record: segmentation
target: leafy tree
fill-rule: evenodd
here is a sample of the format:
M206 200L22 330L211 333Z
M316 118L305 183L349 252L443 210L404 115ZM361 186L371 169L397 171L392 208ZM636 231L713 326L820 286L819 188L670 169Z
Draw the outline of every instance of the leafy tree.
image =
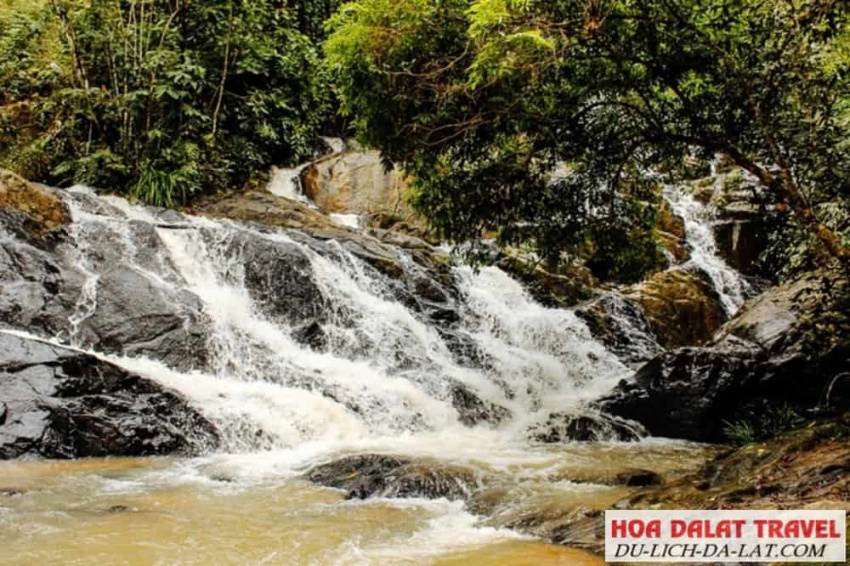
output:
M327 76L312 41L297 29L298 23L284 0L208 0L200 3L187 0L50 0L48 7L30 17L33 24L47 22L41 35L58 28L62 57L36 66L20 58L11 62L17 69L29 64L37 76L55 67L62 72L39 88L15 89L12 102L29 105L39 126L35 138L14 127L11 132L17 155L39 147L44 165L38 173L51 182L81 182L105 189L130 193L149 203L169 206L188 202L197 192L244 186L259 179L272 163L294 162L311 154L327 105ZM1 73L4 88L17 83ZM15 48L5 37L0 44L5 50Z
M297 15L298 27L300 31L315 40L320 40L325 38L325 21L329 19L336 11L340 4L340 0L288 0L287 4Z
M762 1L758 0L363 0L345 4L332 21L326 51L339 77L344 100L364 140L381 148L389 160L402 162L415 177L416 203L445 235L460 239L477 238L483 230L499 230L504 242L531 241L546 257L555 258L585 237L587 224L621 232L617 219L635 209L634 187L652 182L653 171L668 171L692 154L705 159L725 154L787 206L823 252L850 266L847 232L824 219L824 206L846 207L850 174L850 20L847 3L830 0ZM553 174L566 163L569 175Z

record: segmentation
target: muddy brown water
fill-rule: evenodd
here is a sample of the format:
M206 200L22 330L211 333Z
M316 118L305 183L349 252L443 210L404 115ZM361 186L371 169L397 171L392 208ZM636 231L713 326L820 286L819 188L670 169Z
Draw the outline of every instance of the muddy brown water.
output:
M629 489L587 482L594 476L601 479L628 467L648 467L664 473L691 469L705 459L705 449L692 445L653 441L636 444L583 444L496 456L497 465L472 458L462 462L485 478L481 487L497 499L490 517L473 516L460 501L412 499L346 501L340 491L310 485L285 466L273 464L283 457L274 453L186 459L98 459L61 462L14 462L0 464L0 487L22 493L0 496L0 564L218 564L393 565L424 564L439 565L502 564L507 565L602 564L601 559L580 550L553 545L504 527L519 517L534 513L552 513L581 506L604 509L629 493Z

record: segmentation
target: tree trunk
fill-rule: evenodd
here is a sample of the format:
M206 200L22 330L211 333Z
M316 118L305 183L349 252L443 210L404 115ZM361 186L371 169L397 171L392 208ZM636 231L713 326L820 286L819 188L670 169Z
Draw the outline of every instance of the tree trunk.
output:
M806 200L784 163L779 163L781 177L774 176L768 170L754 162L733 148L724 148L724 152L732 158L735 163L757 177L761 184L773 192L783 202L787 204L808 230L817 240L831 257L839 261L844 271L850 274L850 248L843 244L840 237L820 221L812 208Z

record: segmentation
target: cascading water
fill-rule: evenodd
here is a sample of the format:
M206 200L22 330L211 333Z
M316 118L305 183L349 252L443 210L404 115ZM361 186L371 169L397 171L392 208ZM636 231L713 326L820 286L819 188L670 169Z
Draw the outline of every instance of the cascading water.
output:
M75 240L81 269L96 269L86 254L88 236L110 232L129 268L145 271L169 297L188 292L201 300L207 320L209 364L195 372L183 373L147 358L122 359L120 364L150 375L187 394L226 431L229 449L288 448L306 442L347 435L362 438L463 428L452 402L451 388L459 384L486 402L508 409L513 417L504 434L521 433L528 420L576 405L601 393L629 371L591 337L583 323L571 312L537 306L520 285L495 267L475 273L470 268L456 268L452 274L458 284L460 321L455 332L470 343L486 368L459 362L436 326L394 297L396 283L335 242L324 244L323 254L281 232L266 232L231 222L184 216L167 224L148 211L119 199L106 199L104 203L114 210L93 214L74 204ZM300 321L272 315L254 299L246 282L246 269L262 269L246 249L262 246L300 258L298 279L316 290L311 300L321 305L321 329L327 347L318 352L292 338ZM163 244L155 274L137 263L132 223L144 223L154 229ZM97 275L88 277L83 304L96 307L88 282L97 282ZM398 251L407 270L423 269Z
M691 250L691 258L688 262L698 269L707 274L719 296L728 317L734 315L745 301L748 285L739 272L730 267L718 254L710 222L712 214L710 209L696 200L684 186L666 187L663 196L670 204L675 214L684 219L687 241ZM722 183L722 176L716 183Z
M269 191L275 195L309 204L309 200L304 193L301 181L301 175L308 164L304 164L293 168L273 168L271 174L271 180L268 186Z
M0 540L16 540L13 531L23 525L33 533L55 532L53 543L34 550L24 542L4 544L9 557L36 561L90 555L85 544L137 549L141 544L151 561L185 563L221 560L303 564L431 563L476 549L500 561L540 551L511 529L533 506L560 500L605 508L624 493L603 485L573 483L567 479L642 466L677 469L699 462L702 454L685 444L649 440L636 444L600 443L548 446L530 441L528 430L556 413L577 411L632 371L591 336L585 324L572 311L545 308L534 302L521 285L496 268L450 267L440 280L408 252L393 247L394 274L380 270L345 242L317 240L308 235L145 208L115 197L96 197L81 188L63 194L74 218L69 240L58 251L80 294L65 326L52 339L84 349L181 392L220 429L224 442L218 453L195 459L149 463L103 464L103 472L64 468L48 477L41 469L22 468L22 476L52 487L34 498L38 512L0 507ZM467 466L485 487L502 494L499 510L488 520L473 516L461 502L381 499L351 504L297 479L307 467L344 455L368 452L398 454ZM157 343L143 336L138 349L98 353L97 315L113 297L109 282L128 273L132 291L168 305L167 309L147 305L157 320L170 316L169 343L177 356L156 356ZM95 506L139 508L131 528L98 537L77 510ZM184 543L199 536L199 529L209 533L202 546ZM252 540L251 548L240 548L234 539ZM294 537L306 524L317 532ZM689 225L689 237L700 238L697 227ZM731 286L726 300L737 305ZM472 398L474 416L464 413ZM571 560L593 562L586 555Z

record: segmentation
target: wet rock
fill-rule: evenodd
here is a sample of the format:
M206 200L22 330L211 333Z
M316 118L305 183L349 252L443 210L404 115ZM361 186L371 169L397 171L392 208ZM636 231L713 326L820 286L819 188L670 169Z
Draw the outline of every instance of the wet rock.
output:
M529 430L529 435L533 440L546 443L556 443L572 441L632 441L639 440L646 433L639 424L614 416L593 412L588 412L583 414L551 413L546 422L535 425Z
M394 471L411 462L409 459L382 455L362 455L348 457L312 468L304 477L315 484L347 491L349 498L364 498L380 491L386 486L386 477Z
M314 320L293 328L292 333L292 337L298 342L307 346L316 351L323 351L327 346L327 335L319 322Z
M597 403L599 410L642 423L653 435L706 441L724 441L724 423L755 422L769 409L783 408L803 415L825 405L830 386L850 365L850 296L845 278L819 271L777 287L748 302L739 314L719 331L709 346L681 349L660 355L640 369L633 379L623 381L612 392ZM850 400L839 395L829 406L831 410L844 410L850 406Z
M315 281L312 264L309 258L300 246L286 241L274 241L248 234L239 234L230 244L230 253L237 257L244 270L244 283L254 301L263 312L289 325L299 325L318 320L323 321L327 312L325 297Z
M0 488L0 496L5 497L17 497L23 495L25 491L14 488Z
M422 497L430 499L444 498L451 500L465 500L476 486L476 479L473 473L460 467L417 462L409 464L398 469L388 478L387 485L381 493L382 497L403 498L417 498Z
M737 403L751 394L756 380L755 372L761 360L755 349L744 347L734 348L725 346L720 348L685 348L657 357L640 369L632 380L623 380L613 392L596 403L601 411L639 422L654 436L710 441L722 438L723 423Z
M71 224L52 234L48 243L23 235L17 218L0 208L0 232L12 235L0 243L0 325L46 336L54 336L105 352L134 356L143 355L158 359L178 368L201 367L205 362L205 319L199 299L191 293L175 290L178 286L164 285L149 274L159 268L164 246L152 225L127 220L120 211L88 195L39 188L39 194L47 195L65 207L63 199L74 200L92 215L117 220L112 224L86 226L86 256L92 270L100 274L95 280L81 268L79 245L69 233L83 228ZM120 242L124 230L136 243L136 258L127 258Z
M512 413L507 409L498 405L482 400L463 384L456 383L451 386L450 393L453 407L458 411L460 422L467 426L474 426L484 423L496 425L510 418Z
M83 343L103 352L132 356L144 356L160 360L173 367L184 369L204 367L207 360L205 326L206 320L200 300L193 294L185 291L164 287L130 266L120 264L104 273L97 281L97 295L94 311L79 326L77 338Z
M24 457L66 458L161 455L175 453L196 453L218 445L218 436L214 426L195 410L179 395L146 378L140 377L90 355L38 341L0 333L0 394L7 406L6 423L0 426L0 459Z
M408 459L381 455L360 455L346 458L315 467L304 476L313 483L346 491L346 499L366 499L372 497L447 499L465 499L476 485L476 480L473 473L463 468L433 462L421 462Z
M727 319L718 295L709 282L705 281L698 273L684 269L673 269L652 275L646 280L623 291L624 297L639 305L647 318L651 323L662 346L669 348L701 344L709 341L714 333Z
M631 367L639 367L663 351L654 326L646 316L638 303L615 292L606 292L596 299L583 305L575 310L576 315L586 323L592 335L601 342L622 361Z
M637 469L633 470L629 470L619 473L615 478L616 484L631 487L638 487L659 486L664 484L664 479L658 474L650 470Z

